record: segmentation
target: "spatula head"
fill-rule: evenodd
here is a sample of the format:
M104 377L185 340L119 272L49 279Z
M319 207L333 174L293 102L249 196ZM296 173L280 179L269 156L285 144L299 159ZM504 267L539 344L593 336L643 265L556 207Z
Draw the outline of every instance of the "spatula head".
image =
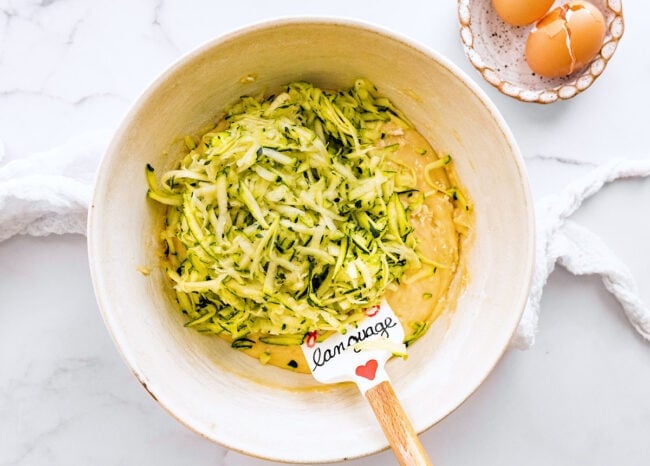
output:
M323 383L334 383L346 381L355 382L363 393L388 378L384 368L385 363L393 354L405 355L404 332L402 325L386 301L366 309L366 318L356 325L347 327L344 333L338 333L330 336L322 342L318 342L318 334L314 332L309 334L302 345L302 349L314 378Z

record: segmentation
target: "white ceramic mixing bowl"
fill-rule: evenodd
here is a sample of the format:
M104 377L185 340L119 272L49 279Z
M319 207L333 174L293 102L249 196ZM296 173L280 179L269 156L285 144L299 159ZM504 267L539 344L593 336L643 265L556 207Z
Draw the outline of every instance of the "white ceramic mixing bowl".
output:
M89 218L88 248L95 291L105 322L119 350L143 386L167 411L191 429L227 447L259 457L290 462L326 462L361 456L386 448L387 443L368 406L353 386L321 386L309 376L264 366L221 341L184 328L181 314L170 304L162 271L156 269L159 248L156 233L161 211L146 199L145 164L150 163L159 170L171 168L178 159L177 140L217 118L224 106L244 94L255 95L295 80L308 80L321 87L346 88L358 77L367 77L406 114L420 132L442 153L452 153L459 176L474 202L476 219L473 246L465 253L470 277L455 309L450 309L411 350L408 360L389 361L388 369L399 397L418 432L427 429L460 405L483 381L502 355L518 322L527 297L533 264L533 211L523 163L509 129L492 103L464 73L439 54L376 27L341 20L300 18L280 20L253 26L217 39L182 58L149 87L124 120L101 163ZM142 266L154 268L148 277L137 270Z

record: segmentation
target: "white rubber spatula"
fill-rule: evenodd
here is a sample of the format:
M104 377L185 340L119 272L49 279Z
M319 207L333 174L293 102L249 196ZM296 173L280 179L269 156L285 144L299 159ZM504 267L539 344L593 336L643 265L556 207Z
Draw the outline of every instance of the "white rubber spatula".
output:
M387 360L393 355L406 351L403 343L404 333L401 323L385 300L379 305L371 307L366 310L367 317L356 327L348 327L346 332L332 335L320 343L316 332L310 333L303 344L302 349L315 379L323 383L354 382L370 404L400 464L404 466L431 465L430 461L394 391L384 367Z

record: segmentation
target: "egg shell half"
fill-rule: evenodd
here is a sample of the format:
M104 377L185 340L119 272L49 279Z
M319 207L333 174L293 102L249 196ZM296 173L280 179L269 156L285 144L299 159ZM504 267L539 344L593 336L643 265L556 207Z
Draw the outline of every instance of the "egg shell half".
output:
M542 18L551 7L555 0L492 0L493 5L498 15L506 22L515 26L522 26L530 24Z
M558 8L552 11L541 20L531 32L526 43L526 59L530 67L535 73L548 77L558 77L570 74L573 68L574 61L571 55L569 47L569 33L562 15L562 10Z
M605 20L599 9L589 2L581 1L575 1L570 3L566 15L567 26L570 32L570 38L571 48L575 61L574 70L580 69L590 62L600 49L602 45L606 32Z

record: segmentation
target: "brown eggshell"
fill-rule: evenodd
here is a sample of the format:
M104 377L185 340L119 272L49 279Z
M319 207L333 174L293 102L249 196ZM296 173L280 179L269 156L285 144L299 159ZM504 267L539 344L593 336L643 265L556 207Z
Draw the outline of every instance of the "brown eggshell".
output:
M493 5L498 15L506 22L512 25L521 26L531 24L544 16L554 2L554 0L492 0Z
M602 45L606 32L605 20L599 9L589 2L581 1L573 1L568 4L568 9L565 15L570 35L571 47L575 62L574 70L583 68L599 51Z
M558 77L570 74L573 69L573 61L568 44L568 32L560 9L555 9L541 20L531 32L527 40L525 53L527 62L532 70L537 74L548 77Z

